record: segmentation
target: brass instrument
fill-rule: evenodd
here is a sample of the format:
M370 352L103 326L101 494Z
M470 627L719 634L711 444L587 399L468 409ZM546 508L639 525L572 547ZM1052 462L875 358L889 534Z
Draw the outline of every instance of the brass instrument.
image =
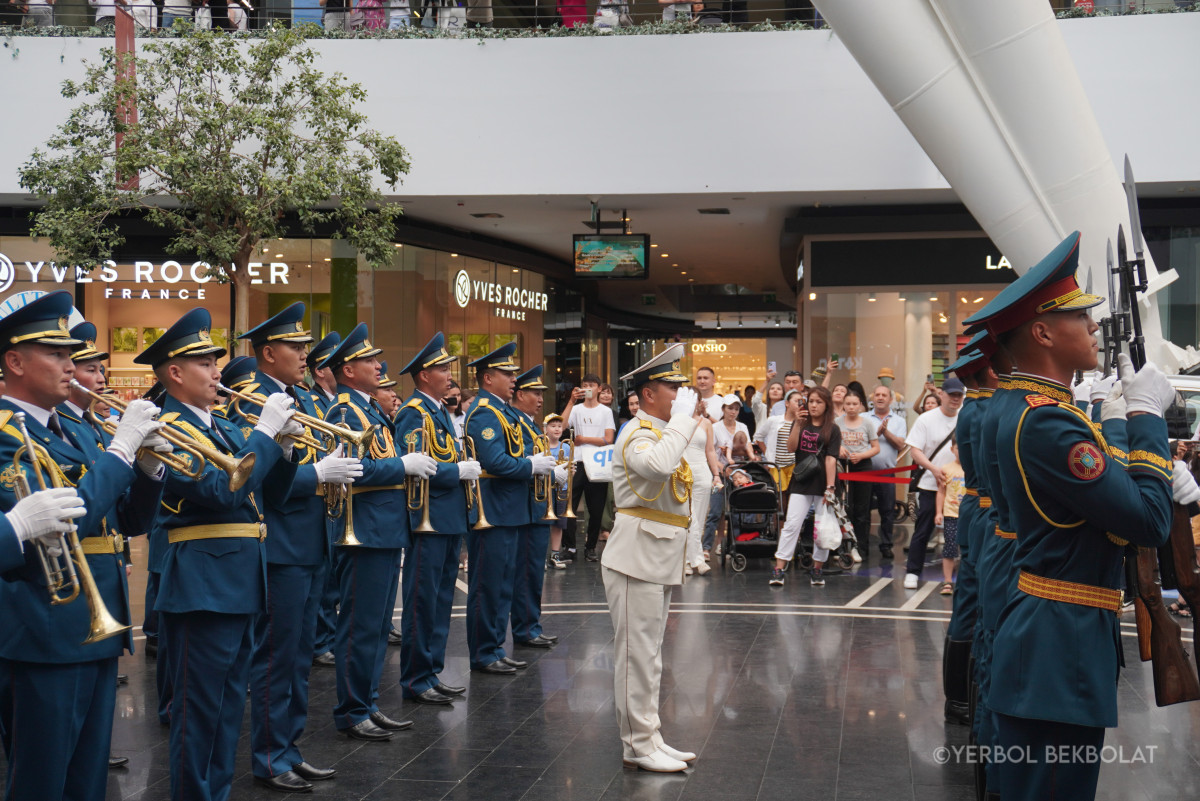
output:
M372 424L362 431L357 431L342 425L333 424L319 418L296 411L292 419L309 429L313 429L321 433L321 439L302 434L290 434L284 435L300 445L310 447L326 453L332 452L340 441L357 448L367 445L374 437L378 426ZM228 394L231 398L231 408L238 414L243 417L252 425L256 425L259 419L258 415L242 411L238 404L245 402L261 406L263 399L231 389L223 385L218 385L221 392Z
M225 454L215 448L210 447L167 426L163 426L158 433L174 447L185 453L186 458L175 454L158 453L152 450L147 453L168 467L194 480L200 479L204 471L206 462L214 465L226 473L229 478L229 489L235 492L243 486L253 470L256 459L254 452L240 458ZM95 415L94 408L97 403L105 404L123 414L128 404L110 395L103 395L85 387L73 378L70 386L92 398L89 409L99 424L111 437L118 426L106 417Z
M545 514L540 518L540 522L548 522L557 521L558 517L555 513L554 509L556 494L554 486L554 480L553 471L543 476L534 478L534 485L533 494L535 503L545 503L546 509ZM549 440L547 436L542 435L535 438L535 452L548 454L550 450Z
M324 492L326 504L326 514L331 519L337 519L344 514L346 519L343 533L335 545L346 547L357 547L363 545L356 536L353 523L353 503L352 484L326 484ZM351 455L358 458L362 457L363 443L350 443ZM339 428L345 428L345 420L346 410L343 405L342 412L342 424ZM373 425L370 430L375 431Z
M468 513L473 506L478 507L478 515L476 523L472 526L472 530L481 530L493 527L487 519L484 509L481 492L481 485L479 479L467 482L467 505ZM468 460L477 461L477 453L473 438L469 436L463 436L463 455Z
M576 467L576 461L574 457L574 444L572 440L565 439L560 441L560 446L557 464L567 464L567 481L565 489L566 510L562 517L566 519L576 519L577 517L571 502L573 485L573 478Z
M122 624L110 614L99 591L80 543L76 526L71 522L67 533L58 536L60 555L52 556L48 548L40 542L36 542L52 605L64 605L75 601L82 592L88 604L90 612L89 634L82 643L86 645L119 635L129 630L132 626ZM13 455L13 469L16 476L14 491L18 500L31 495L31 489L20 463L22 456L27 454L40 490L48 489L42 470L43 463L48 470L52 487L58 488L64 485L56 463L45 449L35 443L28 432L23 411L14 415L24 442ZM66 589L67 595L60 595Z
M422 511L421 522L412 530L419 533L427 533L437 530L431 525L429 497L429 479L413 475L405 477L406 502L407 508L410 512ZM421 453L431 456L429 441L425 438L423 429L415 429L405 436L408 454Z

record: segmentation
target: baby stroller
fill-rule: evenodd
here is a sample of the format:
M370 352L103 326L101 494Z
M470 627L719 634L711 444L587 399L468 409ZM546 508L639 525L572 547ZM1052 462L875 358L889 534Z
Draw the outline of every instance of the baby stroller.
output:
M768 558L773 556L777 547L780 530L782 509L780 492L769 469L774 464L762 462L736 462L727 467L730 479L726 481L724 490L727 524L724 545L721 556L722 567L728 557L734 571L739 572L746 570L749 557ZM752 482L738 487L732 479L733 472L742 470Z
M849 521L846 511L847 482L840 479L836 482L835 501L832 507L843 532L842 542L836 551L831 552L830 557L823 570L827 573L835 573L841 570L848 570L854 563L852 549L858 546L853 527ZM815 511L810 509L801 531L797 556L803 569L810 570L813 566L814 531ZM847 468L846 462L838 461L838 471L843 473Z

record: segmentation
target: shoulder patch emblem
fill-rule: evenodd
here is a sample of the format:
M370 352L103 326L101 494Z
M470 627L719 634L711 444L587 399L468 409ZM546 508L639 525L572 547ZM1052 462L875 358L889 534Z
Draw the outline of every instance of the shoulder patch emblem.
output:
M1105 471L1105 458L1103 454L1095 443L1085 441L1078 443L1071 448L1068 457L1068 468L1073 476L1082 480L1089 481L1097 478Z
M489 441L495 438L496 434L495 430L489 427L484 429L481 433L482 438Z
M1037 394L1031 394L1026 397L1026 402L1031 408L1035 408L1043 406L1058 406L1058 401L1045 395Z

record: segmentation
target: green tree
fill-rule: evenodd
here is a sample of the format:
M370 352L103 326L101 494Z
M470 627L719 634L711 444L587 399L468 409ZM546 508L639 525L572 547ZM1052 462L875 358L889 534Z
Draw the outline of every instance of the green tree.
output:
M366 116L354 108L366 97L362 87L339 74L325 75L315 67L316 56L299 32L277 26L264 38L247 44L216 31L192 31L180 37L140 41L142 52L135 60L136 76L128 69L130 59L106 48L98 63L86 63L83 80L63 82L63 96L80 101L43 148L36 149L20 172L21 184L45 203L34 215L33 234L47 238L61 261L92 270L125 241L117 224L121 218L141 216L171 233L170 254L198 258L213 265L212 276L237 286L234 330L248 330L249 264L260 243L286 234L285 215L296 215L307 232L328 223L377 267L392 260L395 218L403 212L376 188L379 176L393 189L410 167L406 150L394 139L369 128ZM136 121L123 111L135 106Z

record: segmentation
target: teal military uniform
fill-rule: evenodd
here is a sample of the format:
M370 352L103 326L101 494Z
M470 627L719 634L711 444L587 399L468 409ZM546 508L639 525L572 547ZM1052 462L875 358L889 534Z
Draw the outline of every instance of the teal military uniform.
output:
M326 515L325 522L326 535L329 543L329 558L326 568L325 587L319 607L316 631L314 637L313 658L322 657L331 653L336 626L338 599L338 588L334 565L338 550L332 546L341 536L341 520L332 518ZM342 340L337 332L330 332L311 349L307 358L307 365L314 378L312 391L320 415L324 418L330 408L336 401L336 396L329 395L315 382L315 370L321 368Z
M459 478L458 463L461 453L452 419L440 399L429 397L417 389L398 412L395 424L398 438L404 443L414 432L428 447L428 452L438 462L437 471L428 481L428 516L433 532L417 532L424 510L409 510L408 515L412 534L402 570L403 606L401 622L401 688L404 698L415 698L442 685L439 676L445 666L445 654L458 571L458 561L463 535L468 531L467 491ZM457 360L446 351L444 335L439 331L401 372L413 375L431 367L449 364Z
M528 498L530 522L521 529L518 539L515 567L513 600L510 615L513 640L515 644L521 643L549 647L551 643L543 635L541 623L541 601L550 536L550 523L542 520L547 510L547 500L537 501L534 497L536 485L545 482L548 486L547 495L552 508L555 490L552 476L537 479L530 485ZM513 409L519 420L525 453L539 452L540 426L521 410ZM548 388L542 383L543 365L537 365L517 378L515 391L543 391Z

